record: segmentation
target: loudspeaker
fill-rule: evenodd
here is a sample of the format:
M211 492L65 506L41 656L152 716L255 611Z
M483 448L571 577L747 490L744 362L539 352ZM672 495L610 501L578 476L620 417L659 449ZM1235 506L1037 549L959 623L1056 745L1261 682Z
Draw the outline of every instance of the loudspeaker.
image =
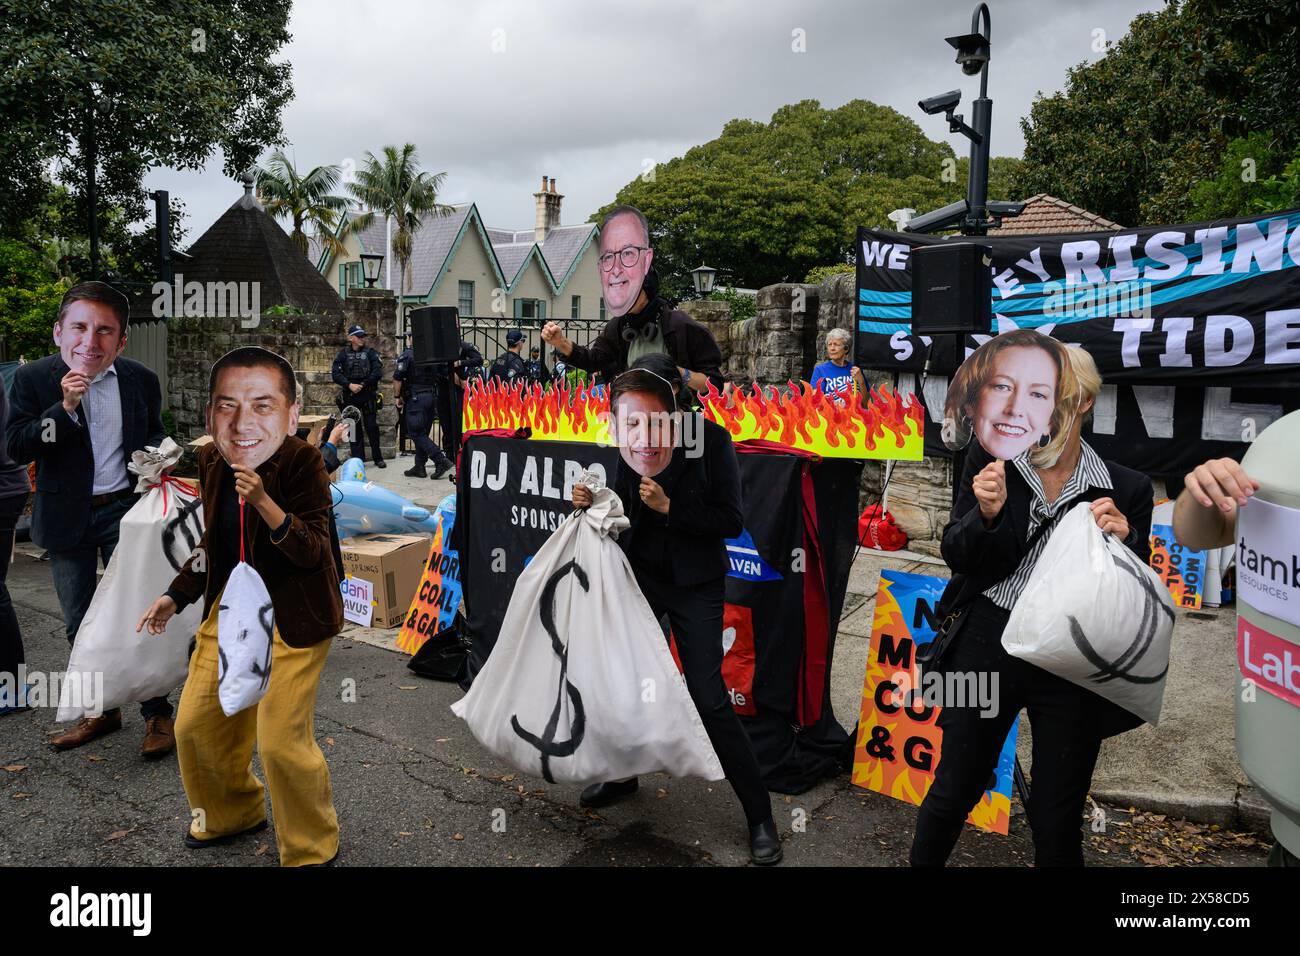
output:
M989 247L970 242L947 242L917 247L912 250L912 334L957 333L991 333L991 275L992 253Z
M410 311L409 318L413 340L412 345L414 362L421 364L425 363L455 361L459 356L461 341L458 320L458 310L454 307L427 306Z

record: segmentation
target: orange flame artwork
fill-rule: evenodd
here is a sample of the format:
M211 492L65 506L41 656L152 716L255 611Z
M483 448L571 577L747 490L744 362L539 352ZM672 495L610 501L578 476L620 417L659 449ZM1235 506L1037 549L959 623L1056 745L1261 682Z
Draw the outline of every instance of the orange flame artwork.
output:
M704 417L729 430L734 441L765 440L829 458L922 460L924 414L919 402L884 387L871 389L865 401L855 401L855 392L843 406L807 383L790 383L783 389L765 388L756 384L724 394L711 387L700 395ZM609 444L607 388L548 388L520 383L511 386L494 379L486 383L472 381L464 402L463 429L466 433L479 430L529 428L532 439Z

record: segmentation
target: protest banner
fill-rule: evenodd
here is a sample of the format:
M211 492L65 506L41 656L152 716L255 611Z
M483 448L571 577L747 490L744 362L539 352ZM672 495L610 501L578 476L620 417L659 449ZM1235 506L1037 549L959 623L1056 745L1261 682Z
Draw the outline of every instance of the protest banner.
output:
M878 586L852 776L853 784L919 806L928 791L942 755L942 732L936 724L941 708L926 702L921 693L929 680L939 675L921 675L915 661L915 651L935 638L937 619L934 609L947 583L947 578L882 569ZM1012 781L1019 721L1017 717L999 755L993 783L967 818L967 822L982 829L1003 834L1008 832ZM915 698L907 695L914 688Z
M440 502L433 517L436 524L422 576L397 638L397 647L413 656L429 638L450 626L454 620L461 600L461 586L459 570L459 555L451 543L451 535L456 516L456 495L451 493Z

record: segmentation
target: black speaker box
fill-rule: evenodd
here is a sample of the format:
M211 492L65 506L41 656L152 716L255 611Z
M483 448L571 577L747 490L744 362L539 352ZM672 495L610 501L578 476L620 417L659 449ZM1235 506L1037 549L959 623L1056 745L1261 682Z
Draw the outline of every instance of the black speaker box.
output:
M458 358L461 345L461 340L458 321L458 310L454 307L427 306L412 310L409 315L412 338L413 359L417 363L424 363L454 361Z
M912 334L959 333L991 333L991 271L992 255L990 247L970 242L947 242L914 248L911 255L912 277Z

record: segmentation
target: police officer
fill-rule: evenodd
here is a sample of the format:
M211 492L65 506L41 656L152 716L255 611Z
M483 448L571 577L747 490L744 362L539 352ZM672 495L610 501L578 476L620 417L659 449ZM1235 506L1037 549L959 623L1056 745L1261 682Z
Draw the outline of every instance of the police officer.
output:
M551 375L541 357L540 348L534 345L530 351L529 359L525 363L528 376L531 382L540 384L544 387L550 383Z
M377 417L377 389L383 373L382 363L377 352L365 344L366 331L358 324L348 329L349 345L342 349L333 363L331 377L342 389L339 401L340 410L347 405L353 405L361 411L365 435L370 441L375 467L386 468L380 447ZM351 443L351 456L365 460L365 444L361 431L357 430Z
M455 464L461 442L463 400L465 381L481 373L484 363L483 355L468 341L462 340L458 358L449 365L443 362L435 366L435 379L437 383L437 414L442 426L442 448L447 457ZM455 482L455 472L448 479Z
M516 329L508 332L506 336L507 348L492 365L490 377L504 382L508 385L514 385L517 381L528 381L528 370L522 356L523 333Z
M435 413L437 381L433 364L415 364L412 349L409 345L398 358L394 375L397 407L405 417L407 433L411 436L416 449L414 466L402 473L410 477L427 477L426 462L431 458L435 464L432 480L437 480L453 467L452 462L429 436Z

